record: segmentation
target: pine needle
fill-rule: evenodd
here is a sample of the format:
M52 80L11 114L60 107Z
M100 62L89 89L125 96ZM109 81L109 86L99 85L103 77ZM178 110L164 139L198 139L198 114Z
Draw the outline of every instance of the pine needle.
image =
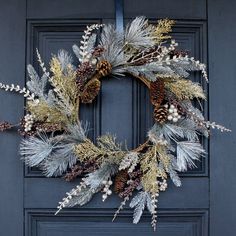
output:
M168 79L165 83L165 88L169 90L176 95L176 97L180 100L184 100L189 99L191 100L195 98L200 98L205 100L206 98L206 96L201 86L197 83L185 79L171 80Z
M172 33L172 27L175 23L175 21L173 20L166 19L163 19L159 20L154 32L153 33L154 38L157 43L159 44L165 40L168 39L172 38L170 37L172 36L168 35L171 31Z

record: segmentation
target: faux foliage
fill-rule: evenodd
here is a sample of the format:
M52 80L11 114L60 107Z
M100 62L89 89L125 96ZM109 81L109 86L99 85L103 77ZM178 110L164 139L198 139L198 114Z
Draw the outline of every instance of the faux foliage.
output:
M19 131L24 137L20 145L20 153L27 166L40 168L46 177L64 176L81 176L80 183L70 190L58 205L56 215L65 207L81 206L88 203L96 193L101 192L103 202L113 193L113 182L115 178L115 192L122 198L120 206L115 213L114 219L130 199L129 206L134 209L133 223L138 224L145 208L152 214L151 226L155 229L157 220L157 206L159 194L167 189L169 176L175 186L181 187L181 180L178 173L195 167L201 156L206 154L201 144L202 136L209 137L210 127L224 131L231 131L221 125L205 120L202 109L196 108L196 104L202 105L201 100L205 100L207 96L201 84L192 81L188 78L192 71L199 71L208 82L205 65L182 51L178 50L178 44L170 35L174 21L166 19L160 20L155 24L150 24L145 17L141 16L128 23L123 32L115 29L114 25L95 24L87 27L78 45L73 45L72 49L77 59L74 63L71 56L66 50L59 50L58 54L52 56L49 65L44 64L39 51L36 50L40 71L36 71L31 64L27 66L29 78L25 89L17 85L0 83L0 89L21 94L27 99L26 110L27 114L20 120ZM150 92L150 99L154 109L153 116L155 125L148 131L146 141L134 149L129 150L116 139L115 135L105 134L97 137L94 142L88 138L89 128L87 122L81 124L79 110L81 103L92 103L100 92L103 78L110 76L122 76L121 79L127 79L126 75L135 77L144 83ZM7 122L0 122L0 131L8 130L16 126ZM64 178L69 181L75 178Z

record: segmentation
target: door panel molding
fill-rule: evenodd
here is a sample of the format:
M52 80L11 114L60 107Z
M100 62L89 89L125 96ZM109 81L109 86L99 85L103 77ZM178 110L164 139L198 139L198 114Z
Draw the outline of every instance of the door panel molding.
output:
M114 214L114 210L89 209L77 210L66 210L54 217L54 210L48 209L26 209L25 214L25 220L26 236L43 236L47 234L51 236L78 235L84 236L91 235L98 236L103 235L108 236L112 235L117 236L122 234L123 236L134 235L140 236L147 235L160 235L160 236L168 234L168 236L206 236L208 231L207 227L208 223L208 211L204 209L192 210L181 210L159 211L158 216L158 225L157 230L155 233L149 224L151 216L145 211L138 225L131 224L131 221L133 212L130 210L123 210L118 216L114 224L111 220Z

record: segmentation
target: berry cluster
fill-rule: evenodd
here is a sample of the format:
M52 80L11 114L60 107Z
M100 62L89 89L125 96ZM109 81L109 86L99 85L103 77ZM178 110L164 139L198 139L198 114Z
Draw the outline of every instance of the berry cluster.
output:
M167 119L170 121L177 122L181 117L182 116L178 113L178 109L172 104L171 105L165 104L164 107L168 109L168 115Z
M106 181L103 181L102 183L104 186L103 190L104 194L102 195L102 199L103 203L107 198L109 194L110 196L112 193L113 192L109 189L113 182L110 180Z
M165 191L167 188L167 183L166 179L162 179L164 180L161 182L159 182L160 186L160 191Z
M28 115L25 115L24 120L25 124L24 122L24 131L27 132L31 131L32 127L34 122L35 116L30 114L26 114Z

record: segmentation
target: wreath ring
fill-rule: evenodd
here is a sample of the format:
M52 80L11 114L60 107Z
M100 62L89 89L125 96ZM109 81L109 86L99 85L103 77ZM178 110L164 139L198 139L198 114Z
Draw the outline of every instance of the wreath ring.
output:
M81 206L89 202L95 193L102 192L102 200L105 201L112 193L111 188L114 184L114 191L123 199L113 218L123 209L126 203L130 200L129 207L134 208L133 223L138 223L146 206L152 216L151 223L155 230L156 225L158 197L161 191L166 191L168 176L177 187L181 186L181 181L178 175L178 171L184 171L195 166L194 162L205 152L199 140L199 134L208 137L210 127L225 131L230 130L213 122L206 121L201 110L197 109L191 102L197 99L206 99L202 86L187 79L190 71L200 71L203 77L207 80L206 66L188 55L185 51L177 50L178 45L169 34L175 21L166 19L158 21L158 25L152 25L143 17L137 17L131 23L127 25L123 33L116 31L114 25L93 25L87 26L79 46L74 45L73 50L79 61L78 67L73 65L71 56L66 51L61 50L51 58L49 73L37 49L38 61L43 72L41 78L30 64L27 68L30 79L26 88L22 88L18 85L9 85L0 83L0 88L9 91L21 93L27 99L26 114L19 124L14 125L8 122L0 122L0 132L19 126L19 132L25 137L20 144L20 153L26 164L31 167L38 166L47 177L64 175L64 180L71 181L82 175L81 183L74 187L59 204L56 214L66 207ZM86 124L83 128L79 119L79 108L81 103L91 103L99 92L102 78L109 75L117 75L124 76L126 73L145 83L150 92L150 100L154 107L154 117L155 123L147 135L147 141L131 151L124 150L112 135L105 135L98 137L95 145L86 135ZM93 32L102 28L101 35Z

